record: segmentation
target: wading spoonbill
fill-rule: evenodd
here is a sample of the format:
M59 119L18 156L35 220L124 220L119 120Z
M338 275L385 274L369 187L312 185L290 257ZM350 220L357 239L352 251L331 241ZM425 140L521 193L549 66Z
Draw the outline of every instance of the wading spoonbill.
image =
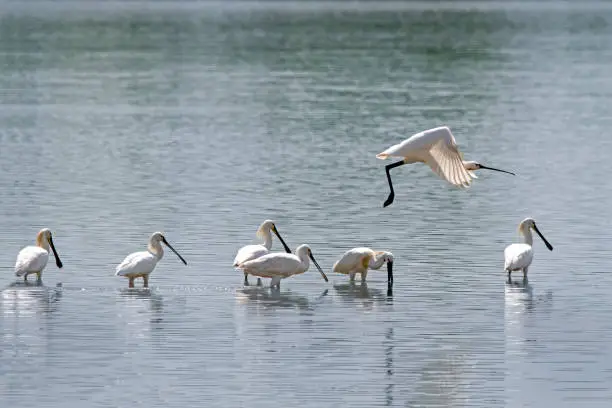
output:
M523 271L523 278L526 282L527 278L528 269L533 259L533 236L530 229L532 229L537 233L544 242L547 248L551 251L553 250L553 246L547 241L537 227L535 221L531 218L525 218L519 225L519 232L523 237L524 243L518 243L512 244L506 247L504 253L505 260L504 269L508 275L508 281L511 282L511 272L521 270Z
M382 207L390 205L394 199L394 191L390 175L390 170L403 165L420 162L425 163L440 177L457 187L468 187L475 176L473 170L484 169L502 172L514 175L514 173L486 166L474 161L463 161L454 137L448 127L442 126L417 133L400 143L392 146L375 156L383 160L389 157L402 157L402 160L390 164L385 167L386 175L391 192Z
M154 269L157 263L162 259L164 252L161 243L163 243L174 252L183 263L187 266L187 262L183 258L168 242L161 232L156 232L151 235L148 244L147 251L135 252L127 256L116 268L115 276L123 276L129 278L129 288L134 288L134 279L142 277L144 282L143 288L148 288L148 281L149 275Z
M282 238L276 227L275 222L271 220L266 220L257 228L256 236L264 241L263 244L248 245L241 248L238 252L234 260L233 265L235 267L246 262L260 257L269 253L272 246L272 237L271 232L273 232L279 239L287 253L291 253L290 249ZM248 273L244 272L244 284L248 286Z
M47 227L39 231L36 238L36 246L28 246L23 248L18 254L15 266L15 275L19 277L23 276L26 282L28 274L36 274L39 281L41 280L42 273L48 262L49 256L49 248L52 251L58 268L62 268L63 265L55 248L52 237L52 233Z
M350 281L354 281L356 273L360 273L362 282L366 282L366 277L369 269L379 270L385 262L387 263L388 283L391 286L393 282L393 263L394 259L392 253L384 251L375 251L369 248L359 247L347 251L343 255L340 260L334 263L332 271L338 273L350 275Z
M249 261L239 264L238 267L246 273L260 277L268 278L272 278L270 287L276 287L280 288L280 280L291 276L301 274L309 269L309 260L312 260L319 271L324 280L328 282L327 277L316 261L309 246L304 244L295 249L295 254L287 253L270 253Z

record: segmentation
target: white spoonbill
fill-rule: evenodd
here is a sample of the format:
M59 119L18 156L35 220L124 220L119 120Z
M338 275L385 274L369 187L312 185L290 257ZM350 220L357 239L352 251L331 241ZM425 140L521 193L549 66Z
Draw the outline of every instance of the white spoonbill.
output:
M162 242L175 253L186 266L187 264L183 258L169 243L161 232L156 232L151 235L148 244L147 251L135 252L127 256L116 268L115 276L124 276L129 278L129 288L134 288L134 279L142 277L144 282L143 288L148 288L148 276L154 269L157 263L162 259L164 252L161 244Z
M255 259L247 261L237 266L246 273L265 278L272 278L270 287L280 287L280 280L291 276L301 274L309 269L309 260L312 260L315 265L326 282L329 280L316 261L309 246L304 244L295 249L295 254L287 253L270 253Z
M393 284L393 263L394 259L392 253L384 251L375 251L369 248L363 247L359 247L346 251L343 255L340 260L334 263L332 271L338 273L350 275L350 281L354 281L356 273L360 273L362 282L366 282L366 277L369 269L379 270L385 262L387 264L388 282L389 286Z
M530 229L532 229L537 233L544 242L547 248L551 251L553 250L553 246L547 241L537 227L535 221L531 218L525 218L519 225L519 232L523 237L524 243L518 243L512 244L506 247L504 253L505 260L504 269L507 273L509 282L511 282L511 271L523 270L523 277L526 282L527 276L528 269L533 259L533 236Z
M272 237L271 232L273 232L279 239L287 253L291 253L290 249L282 238L276 227L275 222L271 220L266 220L257 228L256 236L264 241L263 244L248 245L241 248L238 252L234 260L233 265L235 267L250 260L258 258L269 253L272 246ZM248 273L244 272L244 284L248 286Z
M458 187L468 187L473 178L477 178L473 171L480 169L487 169L506 173L514 175L514 173L486 166L474 161L463 161L454 137L447 126L441 126L417 133L400 143L392 146L375 156L383 160L389 157L402 157L402 160L390 164L385 167L390 193L383 205L385 207L391 204L394 199L394 191L390 175L390 170L401 165L420 162L425 163L441 178Z
M63 265L55 248L52 237L52 233L47 227L39 231L36 238L36 246L28 246L23 248L18 254L15 266L15 275L19 277L23 276L26 282L28 274L36 274L39 281L41 280L42 272L46 266L49 258L49 249L51 249L55 258L57 268L62 268Z

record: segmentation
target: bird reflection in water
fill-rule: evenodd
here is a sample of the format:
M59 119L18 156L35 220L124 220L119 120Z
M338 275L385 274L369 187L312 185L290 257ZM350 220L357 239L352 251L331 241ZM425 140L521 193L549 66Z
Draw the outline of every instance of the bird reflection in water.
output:
M251 303L257 308L261 307L265 309L278 308L282 308L297 309L301 311L313 311L316 306L328 293L328 289L326 289L312 301L307 297L293 293L289 290L281 292L281 289L270 289L262 287L244 287L236 290L236 298L237 302L242 304Z
M387 384L385 388L385 406L393 406L393 387L394 389L393 376L394 373L393 368L393 360L394 338L394 332L393 327L389 327L386 331L385 336L385 340L383 344L385 345L385 366L386 370L385 377Z
M505 290L506 313L508 313L511 309L515 311L518 309L523 309L528 312L534 311L536 305L550 304L553 296L552 291L547 291L545 295L541 295L534 297L534 287L525 280L520 281L506 281Z
M387 304L392 303L392 297L391 288L389 287L386 294L382 290L374 288L369 288L367 282L355 283L354 281L342 284L334 284L333 286L335 291L343 300L350 301L361 300L364 306L370 308L377 304Z
M150 313L151 311L150 323L159 323L163 321L162 314L163 316L163 298L161 294L148 288L127 288L119 290L119 297L128 301L127 308L133 308L137 309L141 307L143 303L147 302Z
M57 310L57 305L63 294L62 284L58 283L55 287L46 286L40 281L17 281L12 283L2 291L2 308L5 314L23 315L34 314L38 312L49 313Z

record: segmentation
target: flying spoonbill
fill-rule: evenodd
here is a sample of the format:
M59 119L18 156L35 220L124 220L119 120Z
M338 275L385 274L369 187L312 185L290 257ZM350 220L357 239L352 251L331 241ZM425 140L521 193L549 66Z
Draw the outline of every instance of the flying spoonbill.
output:
M327 277L316 261L309 246L304 244L295 249L295 254L287 253L269 253L258 258L247 261L237 266L246 273L265 278L272 278L270 287L280 287L280 280L291 276L301 274L308 270L309 266L309 260L312 260L319 271L324 280L328 282Z
M383 160L389 157L402 157L402 160L389 164L385 168L387 178L390 189L390 194L382 206L386 207L394 201L394 191L389 170L402 165L420 162L425 163L440 177L457 187L468 187L472 179L477 178L473 171L480 169L487 169L506 173L514 175L514 173L507 171L485 166L475 161L463 161L462 155L459 151L454 137L447 126L441 126L417 133L400 143L392 146L375 156Z
M41 280L42 273L48 262L49 256L49 249L51 249L55 258L57 268L62 268L63 265L55 248L52 237L52 233L47 227L39 231L36 238L36 246L28 246L23 248L18 254L15 266L15 275L19 277L23 276L26 282L28 274L36 274L39 281Z
M394 258L392 253L384 251L375 251L369 248L359 247L346 251L341 258L341 259L334 263L332 270L337 273L346 274L350 275L350 281L354 281L356 273L360 273L362 282L366 282L366 277L369 269L379 270L385 262L387 264L388 282L389 286L393 284L393 275L392 271Z
M147 251L135 252L127 256L116 268L115 276L124 276L129 278L129 288L134 288L134 279L142 277L144 282L143 288L148 288L148 281L149 275L154 269L157 263L162 259L164 252L161 244L162 242L175 253L186 266L187 264L183 258L169 243L161 232L154 232L151 236L148 243Z
M524 243L518 243L512 244L506 247L504 253L505 260L504 269L508 275L508 281L511 282L511 271L523 270L523 277L526 282L527 279L528 268L533 260L533 236L530 229L532 229L537 233L544 242L547 248L551 251L553 250L553 246L547 241L537 227L535 221L531 218L525 218L519 225L519 232L523 237Z
M273 232L279 239L287 253L291 253L290 249L282 238L276 227L275 222L271 220L266 220L257 228L256 236L264 241L263 244L248 245L241 248L238 252L234 260L233 265L235 267L246 262L260 257L269 253L272 246L272 237L271 232ZM248 286L248 273L244 272L244 284Z

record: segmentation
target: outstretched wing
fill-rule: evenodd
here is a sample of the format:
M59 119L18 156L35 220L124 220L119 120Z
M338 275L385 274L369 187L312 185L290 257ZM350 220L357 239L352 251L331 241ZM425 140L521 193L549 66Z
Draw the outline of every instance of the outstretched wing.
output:
M419 158L422 153L427 151L440 140L447 140L451 138L454 144L454 139L449 128L445 126L441 126L416 133L407 139L386 149L386 150L376 155L376 157L383 160L391 156L400 157L415 157Z
M468 171L464 168L462 159L459 150L454 142L454 138L450 134L450 139L443 139L439 141L430 149L429 154L425 161L436 174L450 183L459 187L468 187L471 183L472 178Z

